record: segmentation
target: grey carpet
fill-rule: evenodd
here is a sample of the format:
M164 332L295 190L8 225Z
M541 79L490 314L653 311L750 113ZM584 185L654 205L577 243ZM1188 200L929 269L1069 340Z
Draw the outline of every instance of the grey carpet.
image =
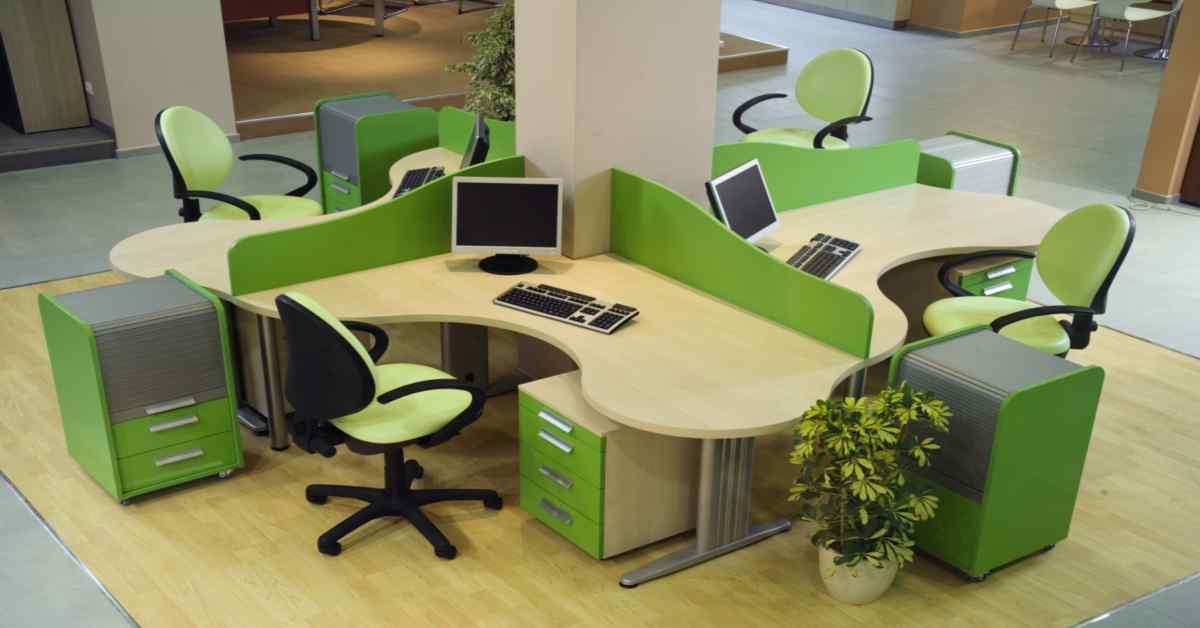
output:
M51 628L128 628L137 624L86 567L67 547L5 475L0 471L0 593L0 626Z
M1200 574L1199 572L1077 625L1077 628L1200 628Z

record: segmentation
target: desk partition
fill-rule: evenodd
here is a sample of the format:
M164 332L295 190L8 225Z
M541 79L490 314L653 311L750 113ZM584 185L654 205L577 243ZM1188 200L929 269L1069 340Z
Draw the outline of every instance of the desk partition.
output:
M865 297L853 291L798 271L751 245L719 223L708 210L660 184L614 168L612 175L612 205L611 240L612 252L690 286L856 356L868 357L874 310Z
M235 296L319 279L449 252L451 223L450 218L452 177L444 177L393 200L371 208L300 226L245 237L237 241L228 253L231 293ZM495 161L490 161L458 172L456 176L523 177L525 168L524 157L517 156Z
M759 142L741 142L714 146L712 172L714 178L754 159L758 159L776 208L782 211L916 183L921 148L915 140L901 140L892 143L840 150L819 150Z

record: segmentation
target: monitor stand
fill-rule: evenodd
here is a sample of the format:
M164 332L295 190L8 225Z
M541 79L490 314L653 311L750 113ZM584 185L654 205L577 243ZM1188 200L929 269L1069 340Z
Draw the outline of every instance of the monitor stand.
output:
M507 254L498 254L480 260L478 264L479 268L488 273L499 275L518 275L532 272L538 268L538 262L532 258L525 255Z

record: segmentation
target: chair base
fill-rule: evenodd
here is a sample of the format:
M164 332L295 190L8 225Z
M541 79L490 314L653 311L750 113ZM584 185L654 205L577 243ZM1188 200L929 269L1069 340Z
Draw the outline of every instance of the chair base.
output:
M310 503L325 504L330 496L363 500L367 505L320 536L317 542L318 552L335 557L342 551L341 539L370 521L384 517L402 517L412 523L432 545L436 556L449 560L457 556L457 550L420 509L423 505L446 501L482 501L485 507L495 510L502 509L502 499L495 491L478 489L446 489L412 490L411 483L424 475L424 469L414 460L405 461L401 448L385 451L385 489L337 485L313 484L306 487L306 498Z

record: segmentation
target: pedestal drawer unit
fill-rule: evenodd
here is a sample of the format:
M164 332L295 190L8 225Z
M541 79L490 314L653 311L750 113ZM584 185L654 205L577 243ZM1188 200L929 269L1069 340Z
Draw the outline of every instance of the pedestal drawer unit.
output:
M964 289L977 296L991 296L1022 300L1026 298L1033 268L1034 260L1030 258L1010 257L990 257L963 264L955 269L958 279L958 284Z
M242 465L240 434L236 428L235 395L225 311L215 297L177 273L58 296L40 295L39 303L69 454L113 497L123 502L131 497L208 475L223 474Z
M621 426L593 409L583 398L579 371L575 371L522 385L519 394L520 447L520 507L594 558L607 558L695 527L700 441L656 435Z

